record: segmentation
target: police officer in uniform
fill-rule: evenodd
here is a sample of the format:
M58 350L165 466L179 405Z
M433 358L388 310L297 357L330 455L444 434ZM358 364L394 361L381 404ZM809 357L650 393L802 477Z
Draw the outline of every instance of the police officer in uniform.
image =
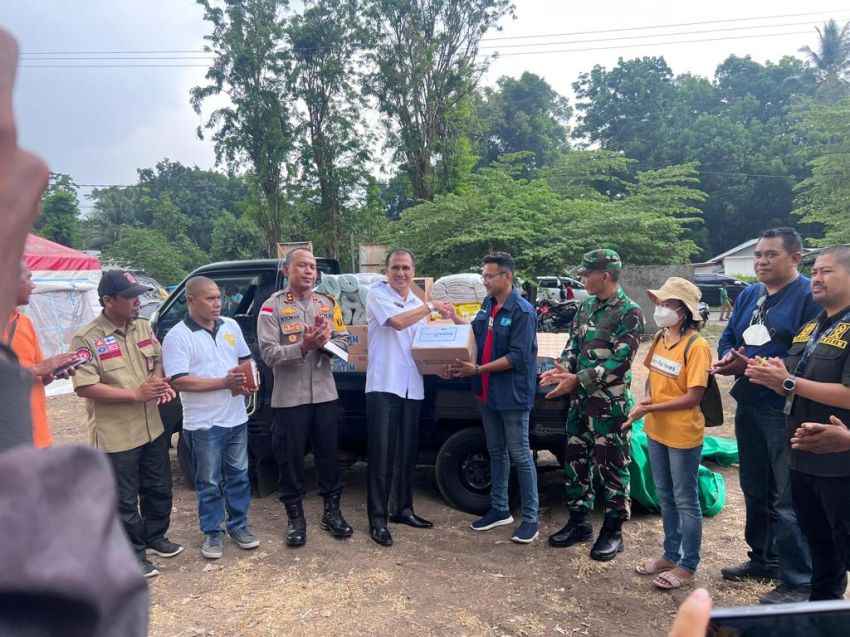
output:
M819 316L803 326L794 338L787 359L755 357L751 359L745 372L752 382L772 389L784 397L787 417L787 435L792 447L789 455L792 499L800 528L810 548L812 568L810 601L844 599L847 583L847 571L850 567L850 433L844 423L850 423L850 247L840 246L822 251L812 269L812 299L824 308Z
M258 337L262 359L274 372L274 386L271 404L275 411L271 442L279 468L279 493L288 517L286 540L288 546L300 546L306 543L306 524L302 503L305 493L303 460L309 438L318 474L318 492L324 499L324 512L320 526L336 538L350 537L353 531L340 513L341 476L337 463L337 393L331 369L331 353L322 348L329 343L348 351L349 336L338 305L332 297L312 291L317 278L316 259L308 249L296 248L288 253L282 270L289 283L286 289L276 293L262 304L258 321Z
M644 330L644 319L639 306L627 296L618 285L622 263L617 253L609 249L597 249L583 255L580 274L589 294L573 320L569 344L556 368L541 375L541 385L545 386L557 383L557 387L547 394L547 399L570 395L565 462L567 504L570 511L569 523L548 539L552 546L565 547L593 538L593 531L588 517L594 502L593 477L597 472L604 486L605 515L603 527L591 551L591 558L602 561L614 559L624 548L621 529L630 512L629 485L630 433L622 428L634 403L630 388L630 368Z
M91 444L106 453L113 465L117 484L119 513L128 537L146 578L158 575L156 567L146 559L146 548L162 557L171 557L181 552L183 547L166 539L172 507L172 489L169 438L165 433L157 405L173 400L175 393L163 376L160 347L147 320L139 317L140 295L149 290L137 282L131 272L113 269L104 273L97 288L103 312L73 337L72 349L78 359L86 362L77 369L73 382L77 395L86 399Z

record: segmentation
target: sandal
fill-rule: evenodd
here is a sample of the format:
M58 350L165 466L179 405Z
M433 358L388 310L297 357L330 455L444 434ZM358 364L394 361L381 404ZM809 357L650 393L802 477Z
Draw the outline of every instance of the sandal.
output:
M676 565L669 562L663 558L648 558L636 566L635 570L638 574L645 575L653 575L667 571L675 567Z
M656 576L653 581L653 584L657 587L664 590L669 590L676 589L694 582L696 578L692 573L689 578L681 578L671 571L667 571Z

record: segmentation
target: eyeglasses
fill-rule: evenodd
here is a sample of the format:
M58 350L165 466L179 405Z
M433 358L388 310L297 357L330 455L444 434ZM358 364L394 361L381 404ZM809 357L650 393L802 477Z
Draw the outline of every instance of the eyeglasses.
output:
M506 274L508 272L506 271L500 271L500 272L489 274L490 273L485 273L481 275L482 280L485 281L490 281L494 279L495 277Z

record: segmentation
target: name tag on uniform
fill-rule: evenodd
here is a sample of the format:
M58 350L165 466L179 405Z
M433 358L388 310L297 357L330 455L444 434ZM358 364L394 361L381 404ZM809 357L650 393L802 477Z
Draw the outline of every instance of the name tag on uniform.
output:
M650 362L650 367L655 370L664 375L672 378L676 378L679 376L682 369L682 363L677 362L664 357L658 354L654 354Z

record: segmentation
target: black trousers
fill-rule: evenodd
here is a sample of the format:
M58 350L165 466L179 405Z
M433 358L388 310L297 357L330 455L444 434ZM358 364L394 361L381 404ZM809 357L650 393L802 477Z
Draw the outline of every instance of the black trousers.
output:
M338 433L338 400L321 403L301 405L287 408L276 408L272 432L272 444L279 471L279 498L285 504L293 504L302 500L306 492L304 484L304 456L309 438L318 475L318 494L324 497L339 494L342 490L342 481L337 459Z
M418 455L418 433L420 412L422 400L405 399L394 394L383 392L369 392L365 394L368 436L368 473L367 508L370 525L374 527L386 526L388 519L388 508L392 515L407 515L413 513L412 496L413 476Z
M168 437L163 434L154 440L134 449L107 454L112 464L114 470L118 495L118 511L128 538L138 558L144 558L147 545L152 542L165 536L169 527L172 508L172 487L171 466L168 450Z
M847 585L847 572L850 568L850 477L819 477L791 470L791 484L793 501L800 527L810 547L812 562L812 582L811 601L843 599Z

